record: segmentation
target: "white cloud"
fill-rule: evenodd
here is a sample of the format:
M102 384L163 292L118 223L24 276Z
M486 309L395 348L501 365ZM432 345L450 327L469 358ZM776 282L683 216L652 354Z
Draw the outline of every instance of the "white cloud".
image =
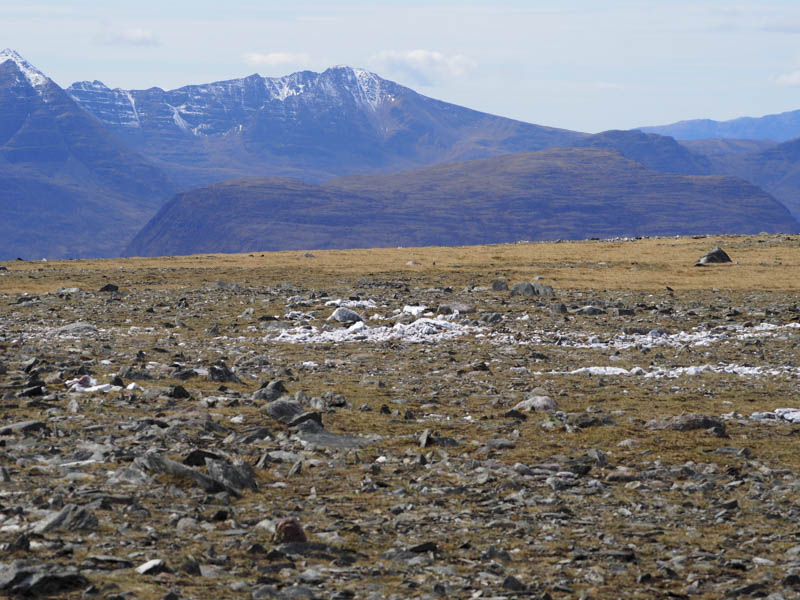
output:
M800 70L796 70L792 72L787 73L772 77L772 81L776 84L780 86L800 86Z
M243 55L244 60L250 65L255 66L262 66L273 67L289 65L305 65L311 62L310 55L303 53L273 52L274 53L247 53Z
M442 78L459 77L477 65L473 60L463 55L459 54L449 56L436 51L418 49L409 51L383 51L371 57L370 62L378 71L402 75L409 78L415 83L421 85L432 85Z
M96 36L95 41L100 44L109 45L155 46L160 45L160 41L152 30L136 27L128 27L116 30L107 28Z

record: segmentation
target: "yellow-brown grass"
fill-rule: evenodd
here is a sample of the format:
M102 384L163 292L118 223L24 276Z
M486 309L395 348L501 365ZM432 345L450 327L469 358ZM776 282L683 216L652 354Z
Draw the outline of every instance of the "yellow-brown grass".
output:
M661 290L667 285L675 289L711 289L794 290L800 286L800 236L741 236L660 238L631 241L595 241L548 243L526 243L465 247L440 247L313 251L313 259L295 251L266 253L204 255L173 257L34 262L5 262L8 270L0 280L0 291L7 293L42 293L73 286L89 289L110 282L129 288L162 288L191 287L215 281L234 281L247 285L268 285L284 281L321 286L369 275L374 277L403 275L417 281L448 285L485 284L493 277L521 280L540 275L548 283L567 289ZM729 252L734 263L700 268L693 266L697 259L717 244Z

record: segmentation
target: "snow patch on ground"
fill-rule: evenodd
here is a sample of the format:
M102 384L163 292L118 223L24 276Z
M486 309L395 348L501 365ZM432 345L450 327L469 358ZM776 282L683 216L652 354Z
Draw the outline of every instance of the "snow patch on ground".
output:
M378 306L376 302L372 299L362 300L351 300L333 299L325 302L325 306L330 306L343 307L353 309L358 309L377 308Z
M493 336L495 341L501 343L509 343L559 346L584 349L621 350L633 348L682 347L684 346L699 347L711 346L713 344L772 337L780 333L800 329L800 323L793 322L782 326L767 323L763 323L753 327L729 326L723 331L694 328L687 332L669 333L658 329L654 329L644 334L620 334L604 340L595 335L589 336L568 332L537 330L522 339L512 337L507 334L500 334Z
M671 368L655 367L648 371L640 367L635 367L629 370L623 368L607 366L595 366L585 367L569 371L537 372L533 375L577 375L600 376L640 376L646 379L677 378L683 376L694 376L704 374L717 374L721 373L738 375L745 377L755 377L789 375L800 376L800 368L788 366L772 367L754 367L732 364L720 364L714 365L707 364L703 365Z
M396 340L412 343L434 343L459 337L467 334L480 332L481 328L457 323L441 318L420 318L409 324L397 323L391 327L387 326L370 327L364 322L358 322L346 328L322 329L316 327L306 328L300 327L285 330L276 335L263 338L268 342L303 343L323 343L378 342Z
M752 419L764 421L765 420L783 420L795 423L800 423L800 408L779 408L769 412L756 412L751 415Z

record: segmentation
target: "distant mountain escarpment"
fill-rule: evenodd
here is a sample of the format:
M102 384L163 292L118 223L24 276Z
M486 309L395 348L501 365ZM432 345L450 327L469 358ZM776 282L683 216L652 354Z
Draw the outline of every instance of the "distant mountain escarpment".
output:
M287 179L248 179L211 185L174 196L135 238L127 250L130 255L169 255L208 252L239 252L264 250L478 244L532 240L574 239L631 235L669 235L719 232L746 233L800 230L800 225L779 202L743 179L721 176L689 176L655 172L607 148L566 148L441 165L417 171L395 174L346 176L318 186Z

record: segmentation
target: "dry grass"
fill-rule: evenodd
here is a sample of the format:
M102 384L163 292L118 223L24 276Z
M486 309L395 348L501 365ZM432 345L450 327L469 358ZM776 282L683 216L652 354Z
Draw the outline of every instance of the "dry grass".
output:
M494 276L516 281L536 276L563 289L661 290L666 284L677 290L721 289L742 290L796 290L800 285L800 238L762 235L683 238L655 238L635 241L530 243L466 247L441 247L314 251L311 259L294 251L286 252L147 258L36 262L7 261L8 272L0 280L4 293L42 293L73 286L89 289L112 281L122 287L160 289L189 288L218 281L235 282L245 285L272 285L286 281L299 285L322 287L364 277L404 277L414 282L444 285L487 284ZM697 259L718 244L732 256L734 264L700 268L693 266ZM420 265L408 265L408 261L418 261Z

